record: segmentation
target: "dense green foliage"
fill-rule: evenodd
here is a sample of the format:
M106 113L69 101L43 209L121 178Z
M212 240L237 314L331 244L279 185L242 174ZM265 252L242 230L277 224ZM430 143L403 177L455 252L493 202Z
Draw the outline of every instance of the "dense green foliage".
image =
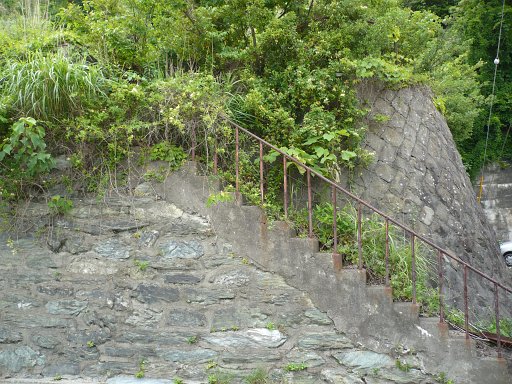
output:
M463 0L459 2L432 0L406 0L403 2L415 9L427 9L445 18L444 23L447 33L459 38L457 45L449 43L451 50L458 49L463 45L468 64L478 68L476 77L472 74L474 80L482 85L481 93L488 98L479 110L470 109L465 113L464 98L472 93L471 89L459 88L459 99L453 100L457 105L446 105L447 109L454 108L459 111L461 126L470 128L461 136L455 131L454 136L466 167L471 176L475 176L483 165L485 145L489 126L489 136L487 154L487 161L512 160L512 138L510 134L512 123L512 9L510 2L505 2L502 32L499 55L497 53L503 0L486 1L472 0ZM495 98L492 100L492 85L495 69L497 69L496 76ZM492 101L494 101L491 119L489 124L489 110ZM467 75L462 71L457 77L459 81ZM494 58L499 57L499 65L495 68ZM438 59L443 57L436 53ZM440 90L434 86L435 91ZM450 124L452 131L454 126Z
M151 146L163 140L188 149L191 144L223 147L234 139L222 116L227 115L322 172L332 174L368 163L373 157L359 148L365 129L361 122L366 111L360 109L355 95L358 83L375 79L396 87L419 82L428 82L436 92L435 103L446 116L457 143L462 149L469 148L480 133L483 99L481 95L478 68L487 68L479 61L475 43L468 35L479 35L485 17L466 1L454 9L435 1L359 0L314 1L292 0L223 1L219 0L105 0L65 1L24 0L4 2L5 16L0 19L0 73L0 140L7 139L13 123L20 117L33 117L46 128L50 152L70 156L93 190L100 187L98 180L117 168L135 146ZM474 167L476 154L466 149L468 166ZM210 150L199 154L211 161ZM500 101L497 105L498 112L507 107ZM269 153L266 161L273 162L275 154ZM502 126L501 122L495 124L496 136ZM444 21L438 16L447 17L451 9L455 12ZM3 188L2 194L14 192Z

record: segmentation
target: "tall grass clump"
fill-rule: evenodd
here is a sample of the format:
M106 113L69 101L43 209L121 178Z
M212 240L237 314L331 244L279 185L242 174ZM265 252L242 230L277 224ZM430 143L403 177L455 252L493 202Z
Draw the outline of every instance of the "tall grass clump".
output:
M3 73L4 81L3 92L10 100L11 107L21 116L30 116L38 120L55 121L63 118L81 114L93 100L99 98L105 94L106 80L100 70L94 65L88 64L83 58L76 61L60 53L50 53L45 55L40 52L36 52L23 60L16 60L6 65Z
M398 301L410 301L412 297L412 252L410 240L400 231L390 225L388 231L390 284L393 289L393 298ZM386 239L385 222L376 214L368 214L363 218L361 231L363 264L372 283L384 283L386 268L385 260L386 246ZM342 255L345 263L358 265L357 216L357 209L349 203L342 208L337 209L337 233L338 243L337 252ZM428 284L429 278L433 274L432 260L427 249L416 242L415 249L417 299L425 312L434 313L438 312L438 295L436 290ZM333 206L329 203L322 203L315 206L313 210L313 230L324 251L333 252ZM307 233L307 210L296 210L290 216L297 224L299 233Z

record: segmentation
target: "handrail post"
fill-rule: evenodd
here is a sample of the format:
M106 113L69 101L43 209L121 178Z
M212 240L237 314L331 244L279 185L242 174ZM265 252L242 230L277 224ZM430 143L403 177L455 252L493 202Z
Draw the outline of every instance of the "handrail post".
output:
M260 164L260 188L261 202L263 205L264 201L264 191L263 172L263 144L260 140L259 144L259 148Z
M284 212L285 218L288 218L288 191L287 170L287 159L285 155L283 155L283 183L283 188L284 208Z
M443 267L442 263L443 259L442 252L441 250L438 250L438 262L439 284L439 305L440 319L440 323L444 323L444 312L442 295L443 287Z
M239 185L239 130L237 126L235 128L235 159L236 185L236 198L238 202L239 200L239 192L240 194Z
M309 169L307 169L307 178L308 198L308 217L309 237L311 238L313 237L313 233L312 206L312 196L311 177L311 173Z
M467 265L464 265L464 310L465 322L466 340L469 340L469 318L468 299L468 291L467 280L468 270Z
M218 153L217 144L217 140L215 140L214 148L213 161L213 174L216 175L217 175L218 171Z
M359 202L357 212L357 231L358 251L358 269L362 269L363 264L362 259L362 209L361 202Z
M390 281L389 260L389 221L387 217L385 219L385 274L386 272L385 279L385 286L388 287L390 286Z
M501 341L500 323L499 308L499 302L498 287L497 283L494 283L494 294L495 308L496 326L497 342L497 346L498 358L502 358Z
M192 145L191 152L192 161L195 161L195 157L196 141L195 127L193 125L192 129L191 136Z
M416 267L415 246L415 236L412 232L411 235L411 262L412 284L412 303L415 304L417 303L416 290Z
M341 269L343 265L342 257L338 255L338 251L337 222L337 189L333 184L332 189L332 194L333 216L333 254L332 256L335 263L335 269Z

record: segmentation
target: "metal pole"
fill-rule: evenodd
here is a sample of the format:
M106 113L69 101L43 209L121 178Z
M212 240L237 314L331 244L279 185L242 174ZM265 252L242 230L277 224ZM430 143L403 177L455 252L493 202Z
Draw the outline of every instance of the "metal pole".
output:
M263 144L260 140L259 144L260 154L260 188L261 202L263 205L264 199L264 190L263 171Z
M307 171L307 178L308 198L308 217L309 237L311 238L313 237L313 233L312 208L312 197L311 178L311 174L309 168Z
M385 267L386 271L385 280L385 286L388 287L390 286L390 282L389 261L389 221L386 217L385 222Z
M469 340L469 319L468 300L468 296L467 275L467 267L468 266L464 265L464 305L465 311L464 309L465 322L466 340Z
M338 254L337 249L338 245L337 230L337 191L335 187L332 187L332 194L333 216L333 257L334 257ZM341 264L340 267L342 266Z
M440 319L440 323L444 323L444 317L443 298L442 294L443 288L443 270L442 259L443 261L442 253L439 249L438 251L438 263L439 283L439 303Z
M496 326L497 342L497 346L498 358L502 358L501 338L500 325L499 304L498 287L496 283L494 284L495 308Z
M412 266L411 264L412 280L412 300L413 304L417 304L416 291L416 268L415 247L415 238L414 234L411 234L411 260Z
M288 218L288 195L287 174L287 161L286 156L283 155L283 170L284 174L283 183L283 187L284 207L284 212L285 218Z
M214 153L213 162L213 171L214 175L217 175L218 171L218 156L217 145L217 141L215 141Z
M358 204L357 215L357 231L358 251L358 269L362 269L363 264L362 259L362 217L361 219L362 213L362 208L361 203Z
M235 127L235 157L236 177L236 195L237 201L239 198L239 132L238 127Z

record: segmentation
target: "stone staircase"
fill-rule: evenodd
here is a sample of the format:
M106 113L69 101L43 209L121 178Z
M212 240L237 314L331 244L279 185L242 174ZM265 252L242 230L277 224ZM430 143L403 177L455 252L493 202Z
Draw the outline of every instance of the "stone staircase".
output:
M476 349L448 336L428 319L419 321L416 309L406 303L392 303L390 292L382 287L367 287L365 274L357 270L334 270L330 256L319 252L315 240L295 238L287 223L268 223L259 208L226 202L207 208L206 198L219 187L208 177L196 175L195 164L190 163L181 170L168 176L164 183L147 183L135 174L130 181L133 193L101 199L74 199L73 211L61 217L51 217L45 202L28 202L22 211L18 232L0 236L0 381L33 383L50 381L126 383L374 383L441 383L443 373L456 383L506 383L507 365L492 358L476 357ZM436 348L441 348L440 357L427 356Z

